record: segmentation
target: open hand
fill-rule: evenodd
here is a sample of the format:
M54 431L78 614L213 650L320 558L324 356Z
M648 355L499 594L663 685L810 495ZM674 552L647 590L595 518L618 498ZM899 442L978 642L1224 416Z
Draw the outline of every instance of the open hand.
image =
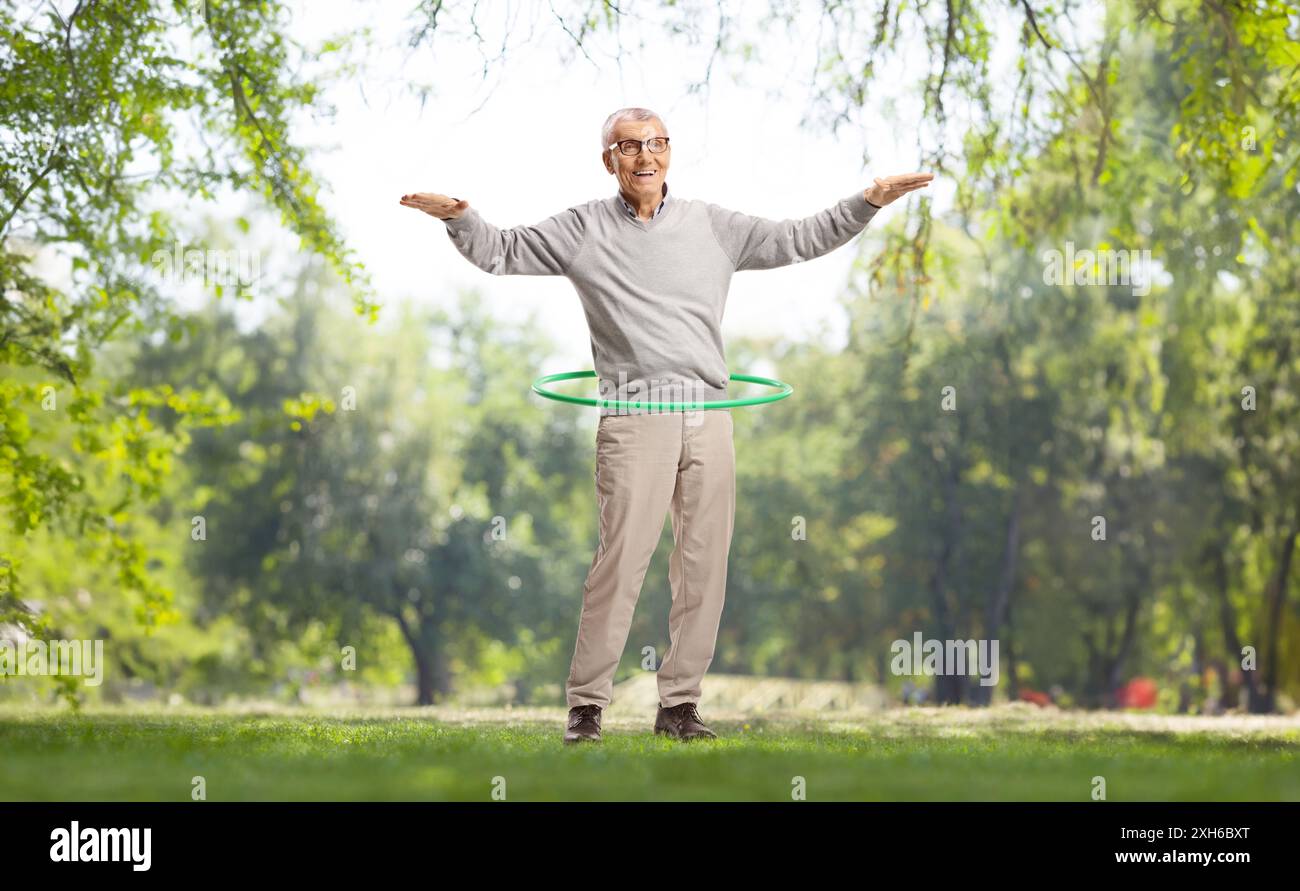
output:
M442 220L450 220L459 219L469 207L469 202L465 200L452 198L438 193L413 193L402 196L399 203L403 206L414 208Z
M874 185L866 190L864 194L867 201L879 207L883 207L912 191L928 186L934 175L933 173L914 173L895 175L874 179Z

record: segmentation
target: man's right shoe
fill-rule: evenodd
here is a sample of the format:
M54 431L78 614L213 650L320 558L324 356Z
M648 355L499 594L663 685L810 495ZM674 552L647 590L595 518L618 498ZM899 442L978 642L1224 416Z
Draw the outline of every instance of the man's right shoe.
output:
M570 708L567 727L564 737L564 743L571 744L586 741L599 742L601 738L600 722L602 709L597 705L581 705Z

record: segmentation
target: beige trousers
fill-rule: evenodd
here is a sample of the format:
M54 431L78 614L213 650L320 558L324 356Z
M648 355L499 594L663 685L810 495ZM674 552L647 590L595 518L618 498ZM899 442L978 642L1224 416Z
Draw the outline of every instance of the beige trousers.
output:
M700 683L713 658L725 594L729 550L733 534L736 491L732 417L729 409L702 410L602 416L596 432L596 489L599 508L599 545L587 575L574 653L565 691L568 708L589 703L608 708L612 697L613 678L622 655L645 574L661 536L665 512L671 513L674 542L669 569L672 603L669 615L669 645L657 672L660 705L667 707L700 700Z

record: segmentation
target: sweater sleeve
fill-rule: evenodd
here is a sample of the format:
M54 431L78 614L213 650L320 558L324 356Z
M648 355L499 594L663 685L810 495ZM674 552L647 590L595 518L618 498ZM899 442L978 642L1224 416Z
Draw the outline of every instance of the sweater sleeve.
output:
M462 255L480 269L495 275L564 275L581 247L585 232L585 221L576 206L535 224L501 230L482 218L471 206L459 219L443 221L450 239Z
M780 267L817 258L843 245L860 232L880 209L866 202L864 190L859 190L831 207L811 216L798 220L789 219L778 221L749 215L708 204L713 232L720 246L732 261L737 271Z

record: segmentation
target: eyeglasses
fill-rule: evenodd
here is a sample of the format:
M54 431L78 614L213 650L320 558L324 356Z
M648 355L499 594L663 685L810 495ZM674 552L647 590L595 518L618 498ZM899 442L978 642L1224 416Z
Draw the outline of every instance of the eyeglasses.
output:
M639 154L643 147L648 148L651 153L663 153L668 147L669 137L653 137L647 140L626 139L610 145L606 149L613 150L616 146L624 156L631 156Z

